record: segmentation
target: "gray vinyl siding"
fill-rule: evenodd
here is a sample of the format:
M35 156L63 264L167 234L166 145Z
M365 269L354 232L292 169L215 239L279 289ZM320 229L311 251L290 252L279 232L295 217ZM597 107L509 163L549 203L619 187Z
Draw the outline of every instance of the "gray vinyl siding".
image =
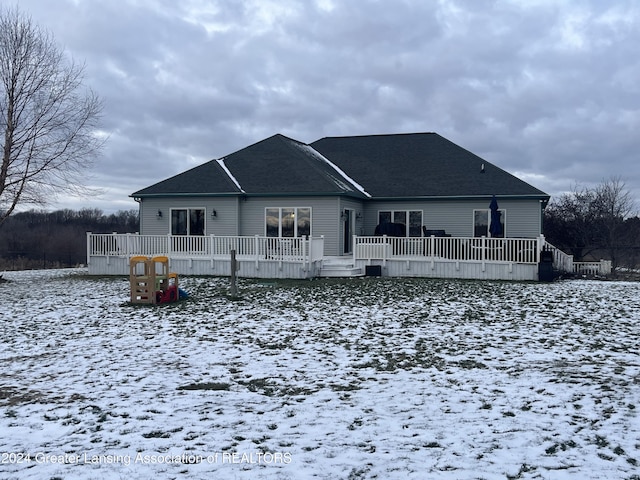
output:
M434 229L445 230L447 234L466 237L473 236L473 210L478 209L489 209L490 198L485 200L470 200L416 201L373 201L365 205L365 216L363 224L364 235L373 235L378 221L378 212L388 210L423 210L423 224L428 229ZM506 237L531 238L541 234L541 206L538 200L499 200L499 208L505 211L506 223Z
M196 197L192 198L164 197L162 198L143 198L140 205L141 229L140 233L144 235L165 235L170 233L170 209L181 208L205 208L205 235L238 235L238 197ZM156 216L159 209L162 213L162 217ZM216 210L216 216L212 218L212 212Z
M507 225L508 227L507 236L512 237L529 238L539 236L542 232L542 206L539 200L512 200L500 202L499 207L507 209Z
M143 235L165 235L169 233L169 223L170 219L169 214L170 201L160 198L156 198L152 199L142 199L140 203L140 233ZM157 214L158 211L162 212L162 217L158 219Z
M490 199L477 200L413 201L361 201L347 197L333 196L322 196L270 197L185 197L143 198L140 205L141 227L140 233L146 235L165 235L170 233L171 208L205 208L205 235L265 235L265 207L311 207L313 237L324 236L325 256L344 255L344 222L340 219L344 209L353 209L356 215L361 214L361 218L356 218L354 235L374 235L379 210L421 210L423 214L423 224L429 229L442 229L453 236L473 236L473 209L488 209ZM498 199L499 208L505 211L506 221L506 237L535 238L541 233L541 206L539 200ZM162 218L157 217L158 210L163 212ZM217 216L210 215L214 209Z
M302 207L311 207L311 233L314 238L324 235L324 255L339 255L339 249L341 245L340 228L340 197L323 197L301 196L298 197L248 197L244 200L240 200L241 213L240 218L240 230L239 235L265 235L265 208Z

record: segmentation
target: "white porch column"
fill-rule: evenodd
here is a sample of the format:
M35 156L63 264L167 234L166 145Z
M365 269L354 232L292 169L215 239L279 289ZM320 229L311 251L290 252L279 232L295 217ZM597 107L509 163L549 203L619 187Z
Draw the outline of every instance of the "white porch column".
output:
M546 244L546 240L544 235L540 234L538 238L538 243L536 259L536 263L540 264L541 253L543 250Z
M86 232L86 242L87 254L86 252L87 266L88 266L90 262L91 252L91 240L92 232Z

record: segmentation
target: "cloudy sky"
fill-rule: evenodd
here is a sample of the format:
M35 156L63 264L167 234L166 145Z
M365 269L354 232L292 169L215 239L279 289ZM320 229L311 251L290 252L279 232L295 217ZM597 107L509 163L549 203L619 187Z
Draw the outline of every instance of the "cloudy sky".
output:
M636 198L640 199L640 0L92 0L17 0L18 8L51 33L71 56L86 63L86 82L104 101L103 130L110 136L103 153L91 171L90 183L103 189L102 195L88 199L62 199L50 208L99 208L107 212L138 207L129 194L210 159L219 158L279 132L307 144L325 136L420 132L436 132L556 197L576 185L593 185L619 175Z

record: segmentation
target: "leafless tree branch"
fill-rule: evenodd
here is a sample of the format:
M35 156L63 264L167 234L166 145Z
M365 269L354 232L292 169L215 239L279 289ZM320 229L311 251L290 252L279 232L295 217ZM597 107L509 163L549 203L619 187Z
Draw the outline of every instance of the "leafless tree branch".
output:
M105 141L98 133L102 102L95 92L83 88L84 65L79 65L68 59L49 33L34 25L31 19L16 8L0 10L0 128L2 132L2 162L0 166L0 224L21 204L44 205L61 193L81 194L90 192L84 175L101 149Z

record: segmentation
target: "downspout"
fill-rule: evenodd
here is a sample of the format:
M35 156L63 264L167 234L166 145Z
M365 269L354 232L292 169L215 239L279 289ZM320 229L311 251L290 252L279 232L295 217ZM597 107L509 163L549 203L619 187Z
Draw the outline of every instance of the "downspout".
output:
M136 202L138 203L139 207L138 206L139 225L138 230L139 230L138 234L142 234L143 230L143 225L142 204L142 199L139 197L133 197Z
M540 207L539 228L539 234L542 235L545 233L544 230L544 212L548 203L548 201L542 200L540 200Z
M241 233L240 227L241 223L241 213L240 196L236 196L236 230L235 235L240 237Z

